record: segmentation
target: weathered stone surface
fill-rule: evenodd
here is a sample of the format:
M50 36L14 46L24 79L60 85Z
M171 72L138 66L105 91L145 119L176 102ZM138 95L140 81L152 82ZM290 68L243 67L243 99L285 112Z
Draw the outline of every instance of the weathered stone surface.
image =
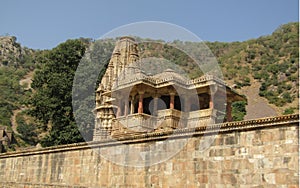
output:
M123 36L117 41L110 60L96 92L95 124L94 131L93 140L98 141L109 138L124 138L151 132L172 131L178 128L193 127L203 128L213 123L221 123L225 121L232 121L231 108L232 102L239 101L246 101L246 98L230 88L227 84L218 77L210 74L206 74L196 78L190 79L178 71L167 68L166 64L160 65L158 61L148 61L147 58L140 58L138 44L133 37ZM237 136L232 133L222 138L226 145L238 144ZM225 113L226 118L217 118L217 114L222 114ZM153 67L160 67L158 69Z
M230 132L223 131L222 127L219 133L216 137L216 141L204 151L199 150L200 140L204 138L197 131L193 132L194 136L189 138L187 143L180 152L170 159L161 163L147 167L136 167L121 166L113 163L108 160L103 158L98 154L99 148L106 148L115 146L107 146L100 142L90 143L90 146L84 143L10 153L0 155L0 187L21 187L41 187L43 188L54 187L134 187L138 188L143 187L221 187L279 187L290 188L299 187L299 169L298 134L291 134L298 131L298 122L291 123L286 119L282 122L277 122L272 127L269 123L266 127L247 129L243 127ZM148 136L142 141L139 139L130 143L147 149L146 138L151 138ZM155 144L160 151L164 151L161 147L161 141L152 140L150 144ZM174 139L174 147L182 139L188 138L179 136ZM257 138L261 139L262 145L251 141ZM286 134L282 137L282 129L290 135ZM152 135L152 139L157 139L160 137ZM268 135L270 130L273 135Z

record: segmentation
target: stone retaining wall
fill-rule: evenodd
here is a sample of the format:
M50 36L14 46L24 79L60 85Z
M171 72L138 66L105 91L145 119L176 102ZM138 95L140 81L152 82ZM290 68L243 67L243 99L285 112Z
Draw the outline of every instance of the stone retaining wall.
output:
M83 143L46 148L2 154L0 156L0 187L109 187L235 187L284 187L289 188L298 187L299 180L299 136L298 131L299 115L290 115L263 119L214 125L207 129L199 128L195 130L182 130L174 132L168 142L175 144L185 139L188 143L172 158L161 163L147 167L128 167L115 164L101 157L96 151L102 148L116 147L121 144L125 144L129 146L143 147L147 144L155 144L159 149L159 144L168 137L170 137L170 133L166 132L124 138L114 142L110 141ZM203 151L201 147L201 138L216 135L215 139L210 147ZM203 133L209 132L210 136Z

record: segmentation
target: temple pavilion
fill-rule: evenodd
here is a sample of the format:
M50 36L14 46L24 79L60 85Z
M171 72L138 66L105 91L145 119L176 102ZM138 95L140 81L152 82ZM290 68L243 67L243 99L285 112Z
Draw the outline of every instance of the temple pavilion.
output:
M232 121L231 108L232 102L247 100L237 93L229 87L220 79L211 75L205 75L195 79L189 79L182 75L171 69L166 69L156 74L149 74L142 70L137 64L139 60L139 55L137 45L133 37L121 37L117 42L106 71L96 92L96 107L95 111L96 119L93 140L99 140L109 138L118 138L130 135L142 134L150 132L155 132L178 129L193 128L226 121Z

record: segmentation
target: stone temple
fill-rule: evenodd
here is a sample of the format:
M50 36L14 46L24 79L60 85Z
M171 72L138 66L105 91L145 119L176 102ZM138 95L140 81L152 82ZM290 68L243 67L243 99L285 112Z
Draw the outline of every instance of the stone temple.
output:
M132 135L178 129L179 128L195 128L212 124L232 121L231 108L232 102L246 100L244 97L237 93L229 87L220 79L215 76L210 75L206 75L193 79L189 79L177 72L169 68L161 71L155 74L150 74L142 69L144 63L139 57L139 50L134 38L125 36L120 38L117 42L106 71L96 92L96 110L95 108L96 120L93 141L110 138L120 138L125 136Z
M232 188L265 187L294 188L299 187L299 114L288 115L240 121L231 122L231 114L230 103L244 99L216 77L209 75L194 79L187 79L181 73L163 68L159 72L149 74L142 59L144 52L138 52L137 45L133 39L128 37L123 37L118 41L107 70L97 91L97 106L95 110L97 124L94 134L94 141L70 144L43 148L32 148L25 150L4 153L0 153L0 188L12 187L17 188L51 188L56 187L65 188L132 187L151 187L155 188L168 187L176 188L189 187L228 187ZM1 132L6 144L9 134L0 129L0 146L1 144ZM167 157L172 151L176 151L172 157ZM212 142L207 142L213 138Z

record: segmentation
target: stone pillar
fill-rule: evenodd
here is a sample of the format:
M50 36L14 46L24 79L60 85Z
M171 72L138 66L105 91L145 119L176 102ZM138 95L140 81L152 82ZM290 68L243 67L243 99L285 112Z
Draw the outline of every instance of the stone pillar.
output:
M128 115L129 107L128 100L125 99L124 102L125 103L124 110L124 116L127 116Z
M214 99L214 93L211 93L210 98L209 104L209 108L212 109L214 108L214 101L213 103Z
M190 100L188 95L185 95L184 98L184 110L185 112L189 112L190 110Z
M153 115L156 116L157 115L158 103L159 95L155 95L153 98L153 103L154 101L153 106Z
M139 95L138 111L138 113L143 113L143 101L144 93L142 92L140 92Z
M122 102L121 99L118 99L118 103L117 110L116 117L120 117L121 115L121 106Z
M226 116L227 122L231 122L232 120L232 102L230 101L228 101L226 107Z
M133 114L134 112L134 96L131 96L131 101L130 110L130 114Z
M116 116L117 118L121 116L121 109L118 105L117 110Z
M175 104L174 106L175 100L175 93L170 93L170 109L174 109L174 108Z
M209 105L210 109L213 109L214 107L214 97L216 93L218 88L216 87L218 86L212 86L210 89L210 100Z

